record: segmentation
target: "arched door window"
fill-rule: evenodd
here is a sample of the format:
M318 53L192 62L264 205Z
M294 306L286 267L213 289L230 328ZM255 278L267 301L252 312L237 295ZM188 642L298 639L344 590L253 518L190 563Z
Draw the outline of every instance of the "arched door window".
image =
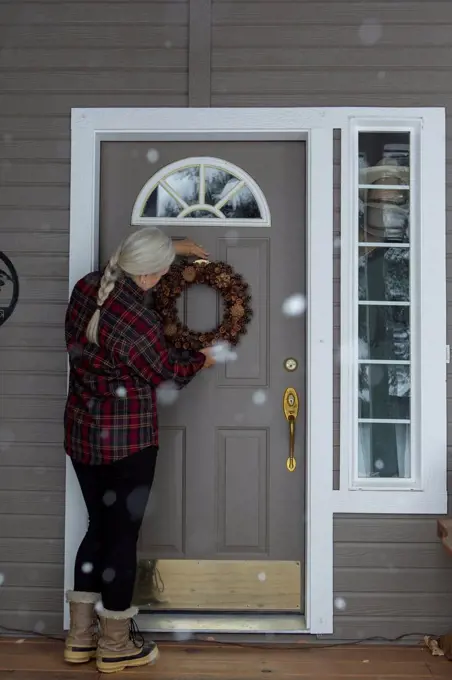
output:
M269 227L271 223L270 212L263 193L253 178L240 168L226 161L216 158L201 157L184 159L164 167L147 181L137 197L132 214L132 226L169 225L180 224L181 221L199 226L250 226Z

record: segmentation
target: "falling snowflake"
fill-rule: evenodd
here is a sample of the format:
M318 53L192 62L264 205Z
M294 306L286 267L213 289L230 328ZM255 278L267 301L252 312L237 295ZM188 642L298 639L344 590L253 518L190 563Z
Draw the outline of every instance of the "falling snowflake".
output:
M125 387L123 386L121 386L117 388L115 392L117 396L121 398L125 398L127 395L127 391Z
M358 34L360 39L363 44L368 45L374 45L381 39L383 32L382 26L378 20L374 18L369 18L363 22L359 28Z
M231 346L227 343L223 342L219 342L212 347L212 355L217 363L225 363L231 361L237 360L237 353L231 350Z
M261 572L259 573L258 574L258 580L262 582L266 581L266 574L265 572Z
M383 470L384 468L384 462L380 459L379 459L375 461L374 466L377 470Z
M146 155L148 162L153 164L158 162L159 158L160 158L160 154L157 149L153 148L150 148L152 149L149 149Z
M93 570L93 564L87 562L83 564L81 568L83 573L87 574L92 572Z
M114 569L112 568L107 568L103 571L102 575L102 579L103 579L105 583L110 583L115 579L116 573Z
M334 601L335 608L339 610L345 610L346 608L346 603L345 599L341 597L337 597Z
M265 403L267 399L267 395L265 391L263 390L258 390L253 393L252 398L253 403L257 405L261 405Z
M163 383L158 387L156 391L157 397L157 402L162 405L167 406L174 404L178 398L179 392L174 382L168 381Z
M104 504L108 507L112 506L116 501L116 497L117 498L116 494L113 490L109 490L104 494L103 499Z
M306 300L303 294L293 294L285 300L282 306L282 310L284 315L291 317L300 316L305 312L306 308Z

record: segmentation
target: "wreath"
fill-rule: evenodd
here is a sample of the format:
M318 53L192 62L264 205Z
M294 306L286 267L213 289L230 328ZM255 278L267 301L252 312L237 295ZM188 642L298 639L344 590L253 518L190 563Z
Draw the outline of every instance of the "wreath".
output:
M169 271L154 290L154 309L163 319L164 334L169 344L176 348L186 350L198 350L212 345L217 342L225 342L233 346L237 345L239 338L245 334L253 313L250 305L251 301L248 285L241 275L237 274L229 264L222 262L210 262L206 260L198 260L192 263L185 261L173 264ZM177 300L184 291L196 284L204 284L219 292L224 302L224 313L222 321L218 327L207 332L197 332L190 329L180 321L177 309Z

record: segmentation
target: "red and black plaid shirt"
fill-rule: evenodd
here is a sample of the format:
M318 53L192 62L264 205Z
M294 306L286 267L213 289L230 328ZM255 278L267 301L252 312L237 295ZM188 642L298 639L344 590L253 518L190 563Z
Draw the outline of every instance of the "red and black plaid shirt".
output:
M148 446L158 446L158 426L156 402L156 389L162 382L171 381L179 388L187 385L205 363L205 355L196 351L184 352L168 348L164 340L160 317L144 304L144 293L130 278L125 277L117 282L113 291L100 311L99 346L89 343L85 335L86 327L97 307L96 301L101 274L96 272L81 279L74 287L66 314L65 333L70 362L69 388L65 412L65 448L68 455L75 460L87 464L108 464L128 456Z

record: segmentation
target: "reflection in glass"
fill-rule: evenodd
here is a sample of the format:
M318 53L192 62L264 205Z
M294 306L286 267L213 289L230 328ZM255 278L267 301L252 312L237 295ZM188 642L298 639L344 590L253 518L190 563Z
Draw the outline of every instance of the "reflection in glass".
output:
M196 210L192 212L191 212L186 216L189 218L218 218L218 216L212 212L211 212L207 210Z
M406 478L411 476L410 433L410 425L395 423L360 423L358 434L358 477L363 478L377 477L382 478Z
M238 179L227 172L218 168L206 166L205 169L205 203L214 206L226 197L231 190L239 183Z
M380 301L410 301L410 248L373 248L369 246L359 248L359 300Z
M257 612L300 611L302 600L302 578L300 561L248 560L152 559L157 551L165 553L165 548L159 550L158 545L151 549L144 550L140 555L133 598L134 604L150 611L169 610L189 613L202 611L206 613L231 612ZM144 524L143 532L146 542L151 543L154 522L153 517L150 522Z
M359 150L360 184L377 184L382 176L400 176L403 180L403 184L408 185L410 180L410 132L390 132L383 131L379 132L359 132Z
M223 206L221 210L227 218L242 219L258 219L262 217L256 200L251 192L247 187L243 186L240 190L235 193L227 203Z
M183 208L160 184L151 194L146 203L142 216L147 217L177 217Z
M378 364L366 365L360 364L359 369L359 419L387 419L410 420L410 367L406 365L396 365Z
M408 306L360 305L358 314L359 336L359 359L388 360L410 360L410 311Z
M200 171L199 166L191 166L178 171L168 176L165 181L177 194L186 204L190 205L198 203L199 197L199 193Z
M359 240L367 242L407 242L409 238L409 222L410 208L409 191L402 189L386 189L382 187L375 189L361 189L359 200L359 223L360 231Z

